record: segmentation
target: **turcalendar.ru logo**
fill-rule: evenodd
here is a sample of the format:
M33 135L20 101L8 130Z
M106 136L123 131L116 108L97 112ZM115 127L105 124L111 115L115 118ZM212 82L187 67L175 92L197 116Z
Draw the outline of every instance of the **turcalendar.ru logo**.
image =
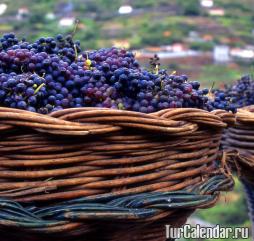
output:
M169 239L171 238L176 239L184 238L185 239L213 239L211 240L218 239L248 239L250 236L250 230L246 227L223 227L219 225L218 225L211 227L203 227L198 224L194 226L192 226L188 224L185 225L179 228L175 228L168 225L165 226L166 230L166 238Z

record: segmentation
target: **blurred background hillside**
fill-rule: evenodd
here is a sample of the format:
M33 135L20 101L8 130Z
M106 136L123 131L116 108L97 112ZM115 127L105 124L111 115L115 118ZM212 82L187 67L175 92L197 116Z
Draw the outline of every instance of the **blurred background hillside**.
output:
M146 63L148 58L158 53L163 65L173 71L183 72L202 81L204 85L211 86L213 81L219 83L231 81L239 78L240 74L251 71L250 67L254 60L254 0L190 0L186 1L180 0L73 0L20 0L16 1L10 0L0 1L0 32L15 31L19 36L24 35L29 39L35 39L41 36L53 35L59 33L67 33L73 30L76 18L80 21L76 34L76 38L81 40L82 46L88 49L111 46L113 45L133 49L142 63Z
M217 86L237 80L243 74L253 72L254 56L254 0L248 0L110 0L8 0L0 1L0 33L14 32L20 37L25 37L30 41L42 36L53 36L59 33L67 34L75 30L75 20L79 20L76 31L75 38L80 40L83 48L92 49L103 47L116 46L132 49L138 58L144 66L155 53L159 54L161 64L170 70L189 75L192 80L197 79L205 86L209 88L215 82ZM238 181L235 191L223 197L217 206L211 209L199 212L193 219L212 224L219 223L226 226L245 226L250 227L242 189Z

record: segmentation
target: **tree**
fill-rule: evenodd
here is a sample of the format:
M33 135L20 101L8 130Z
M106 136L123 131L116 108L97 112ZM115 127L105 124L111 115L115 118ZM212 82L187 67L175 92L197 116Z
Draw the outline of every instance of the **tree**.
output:
M183 9L183 14L189 16L196 16L200 15L201 12L200 9L199 1L197 0L190 0L186 1L180 1L180 4Z

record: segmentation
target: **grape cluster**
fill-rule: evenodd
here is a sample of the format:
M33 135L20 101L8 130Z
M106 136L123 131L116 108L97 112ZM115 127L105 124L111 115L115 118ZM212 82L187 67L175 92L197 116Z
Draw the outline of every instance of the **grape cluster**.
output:
M226 84L225 89L221 89L213 90L214 98L214 99L211 103L214 108L217 109L224 109L229 111L236 112L237 108L240 108L245 106L252 105L254 104L254 82L250 76L251 75L247 75L242 77L242 78L232 85L227 85Z
M135 68L133 69L139 68L139 64L134 55L132 52L129 52L124 49L119 49L114 47L112 48L105 48L94 51L92 51L88 53L84 52L82 57L89 59L91 62L91 67L95 67L99 70L105 71L106 70L116 71L118 68L123 68L123 67L131 69Z
M73 41L72 37L70 35L65 38L60 34L55 37L56 38L51 37L47 37L47 38L42 37L37 40L33 43L28 43L24 37L20 42L18 39L13 33L8 33L10 34L6 34L1 38L0 39L1 43L1 47L0 50L3 51L7 52L7 50L18 50L19 52L23 50L27 50L32 53L37 53L44 52L48 54L55 54L61 56L61 58L69 63L73 62L77 57L77 55L81 52L80 43L79 41Z
M207 97L208 89L200 89L200 84L196 81L188 81L188 76L182 75L168 74L166 70L159 70L157 62L158 58L154 63L153 69L149 71L141 68L133 53L126 50L113 47L90 51L82 51L78 41L73 41L71 36L64 37L61 35L54 37L40 38L33 43L29 43L23 38L20 42L15 35L11 34L5 34L1 39L2 46L0 52L0 105L9 107L22 109L42 113L47 113L61 109L88 106L121 109L137 111L145 113L149 113L167 108L173 108L190 107L204 109L209 111L216 107L216 103L211 102Z
M4 34L0 39L1 44L1 48L0 48L1 50L5 50L13 46L14 45L18 44L19 41L18 38L16 38L15 34L11 33L6 33L8 34Z
M26 109L30 111L36 112L38 109L38 112L43 113L43 109L45 102L45 98L47 95L44 79L40 77L36 74L17 74L13 72L9 74L0 73L0 80L1 84L0 89L0 102L5 106L13 108ZM48 108L49 106L45 107Z

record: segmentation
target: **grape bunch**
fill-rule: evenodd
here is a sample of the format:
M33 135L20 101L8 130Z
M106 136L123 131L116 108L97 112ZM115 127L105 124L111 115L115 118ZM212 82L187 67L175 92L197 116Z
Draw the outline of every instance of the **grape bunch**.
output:
M40 77L36 74L17 74L13 72L9 74L0 73L0 78L1 85L0 92L0 100L3 105L9 107L13 108L26 109L33 112L36 112L36 107L40 106L40 108L44 106L44 99L47 94L46 90L45 85L44 79ZM43 113L40 110L38 111Z
M139 64L134 55L132 52L129 52L124 49L119 49L114 47L112 48L105 48L94 51L92 51L88 53L83 53L83 57L91 60L91 67L95 67L99 70L109 70L113 71L123 67L131 69L139 68Z
M213 90L214 98L214 99L211 103L214 108L217 109L222 109L234 112L236 112L237 108L240 108L245 106L252 105L254 104L254 82L250 75L245 75L235 83L232 85L225 85L225 89L219 89Z
M196 81L189 81L186 75L169 74L166 70L160 69L157 57L151 60L151 71L141 68L133 52L113 47L90 51L82 51L79 41L74 41L71 36L64 37L60 34L55 37L40 38L33 43L29 43L25 39L19 40L13 33L5 34L1 39L0 58L0 105L9 107L22 109L45 114L66 108L85 107L102 107L126 110L131 110L145 113L149 113L167 108L184 108L188 107L204 109L210 111L215 108L221 108L215 103L208 99L208 89L200 89L200 83Z
M18 44L19 42L18 37L17 39L14 33L6 33L8 34L4 34L0 39L1 45L0 50L5 50L13 46Z

